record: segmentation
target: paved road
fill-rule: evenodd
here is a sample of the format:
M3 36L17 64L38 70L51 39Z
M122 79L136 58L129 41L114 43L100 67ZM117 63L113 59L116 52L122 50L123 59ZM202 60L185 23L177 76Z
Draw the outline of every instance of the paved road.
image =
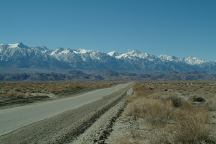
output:
M120 84L116 86L114 86L110 88L101 89L93 91L74 97L66 98L58 100L46 102L43 102L30 105L23 106L7 109L0 110L0 135L2 135L10 132L14 130L32 123L48 118L66 111L80 107L86 104L91 103L111 94L127 87L132 84L130 83L126 83L128 84Z

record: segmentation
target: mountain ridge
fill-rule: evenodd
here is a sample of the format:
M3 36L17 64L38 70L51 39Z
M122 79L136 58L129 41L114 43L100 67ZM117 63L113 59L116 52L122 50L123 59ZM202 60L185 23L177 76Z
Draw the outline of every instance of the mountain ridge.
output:
M0 66L3 67L27 68L50 69L78 70L89 71L107 71L111 70L119 72L147 73L158 72L164 73L171 72L197 72L216 73L216 62L212 61L208 61L195 57L182 57L184 58L174 56L164 55L157 56L145 52L134 50L129 51L121 53L115 51L106 53L104 52L89 50L81 48L76 49L68 48L62 48L50 49L46 47L32 47L26 45L22 43L8 44L0 44Z

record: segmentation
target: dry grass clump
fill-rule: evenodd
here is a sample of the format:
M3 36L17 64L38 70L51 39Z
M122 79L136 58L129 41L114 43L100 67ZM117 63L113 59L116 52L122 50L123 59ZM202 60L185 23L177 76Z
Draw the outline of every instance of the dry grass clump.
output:
M129 104L128 105L126 109L126 111L127 115L132 116L136 118L143 118L145 119L152 124L160 124L165 123L171 118L172 110L172 105L170 101L163 101L152 99L142 98L140 98L136 100Z
M188 103L183 97L178 95L174 93L170 93L158 92L159 93L155 93L148 96L147 98L154 99L158 99L164 101L171 101L173 106L177 108L182 106Z
M127 98L126 102L129 103L130 103L139 98L141 98L146 97L154 92L154 88L151 86L147 85L143 85L139 83L135 83L133 87L134 94L132 96L128 97Z
M115 140L114 140L113 144L132 144L134 143L130 142L129 138L125 136L119 138Z
M163 129L157 129L151 138L150 141L151 144L199 144L212 142L210 136L210 130L208 124L208 112L206 108L199 108L186 106L186 107L177 110L174 114L175 123L171 126L173 127L168 127L168 125Z
M154 87L150 85L148 85L142 84L144 85L137 83L133 86L133 88L135 95L135 96L140 97L144 97L148 95L153 93L154 91Z
M207 108L208 106L209 111L216 111L216 96L211 98L210 98L207 103Z
M184 144L198 144L209 140L209 132L210 132L207 122L208 124L208 111L206 108L202 108L194 107L191 106L191 107L182 108L175 113L176 124L175 128L176 134L176 141L180 142Z
M158 130L154 131L149 140L149 143L152 144L174 144L174 137L170 134L170 130L168 129L156 129Z
M170 99L171 100L174 107L180 107L186 104L186 101L181 97L174 95L175 96L171 96Z

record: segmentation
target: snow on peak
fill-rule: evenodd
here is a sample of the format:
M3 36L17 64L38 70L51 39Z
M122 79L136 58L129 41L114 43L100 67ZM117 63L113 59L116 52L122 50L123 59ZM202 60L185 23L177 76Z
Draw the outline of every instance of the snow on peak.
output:
M11 48L15 48L19 47L19 43L15 43L13 44L9 44L7 45Z
M11 48L28 48L28 46L24 45L21 41L20 43L8 44L8 47Z
M93 51L85 49L82 48L80 48L76 50L77 52L81 54L85 54Z
M185 58L184 60L187 64L194 65L199 65L205 63L206 61L202 59L198 59L200 58L190 56L190 57Z
M189 56L191 57L181 58L173 56L163 55L161 55L159 56L162 61L167 61L180 62L184 62L190 65L199 65L205 63L206 61L202 59L198 59L200 58Z
M70 52L70 50L69 49L65 49L61 51L61 54L69 54Z
M114 57L118 55L119 55L119 53L115 51L110 51L112 52L108 52L107 55Z
M155 58L156 57L145 52L141 52L136 50L133 50L126 53L123 53L117 56L116 57L116 58L121 59L127 59L125 58L132 59L136 58L143 59L147 59L151 60Z
M55 55L68 54L70 53L70 50L69 49L59 48L60 49L56 49L51 52L50 55Z
M163 61L172 61L177 62L181 61L181 58L176 57L174 56L164 55L160 55L159 58Z

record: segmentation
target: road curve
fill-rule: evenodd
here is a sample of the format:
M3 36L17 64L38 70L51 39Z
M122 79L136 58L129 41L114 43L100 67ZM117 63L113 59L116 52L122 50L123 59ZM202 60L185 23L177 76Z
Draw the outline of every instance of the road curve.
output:
M45 119L64 112L70 110L81 107L81 106L94 102L112 94L116 92L126 88L130 86L131 84L132 83L127 83L125 84L121 84L108 88L100 89L85 93L75 97L66 98L62 99L39 103L23 106L0 110L0 135L3 135L17 129L35 122Z

